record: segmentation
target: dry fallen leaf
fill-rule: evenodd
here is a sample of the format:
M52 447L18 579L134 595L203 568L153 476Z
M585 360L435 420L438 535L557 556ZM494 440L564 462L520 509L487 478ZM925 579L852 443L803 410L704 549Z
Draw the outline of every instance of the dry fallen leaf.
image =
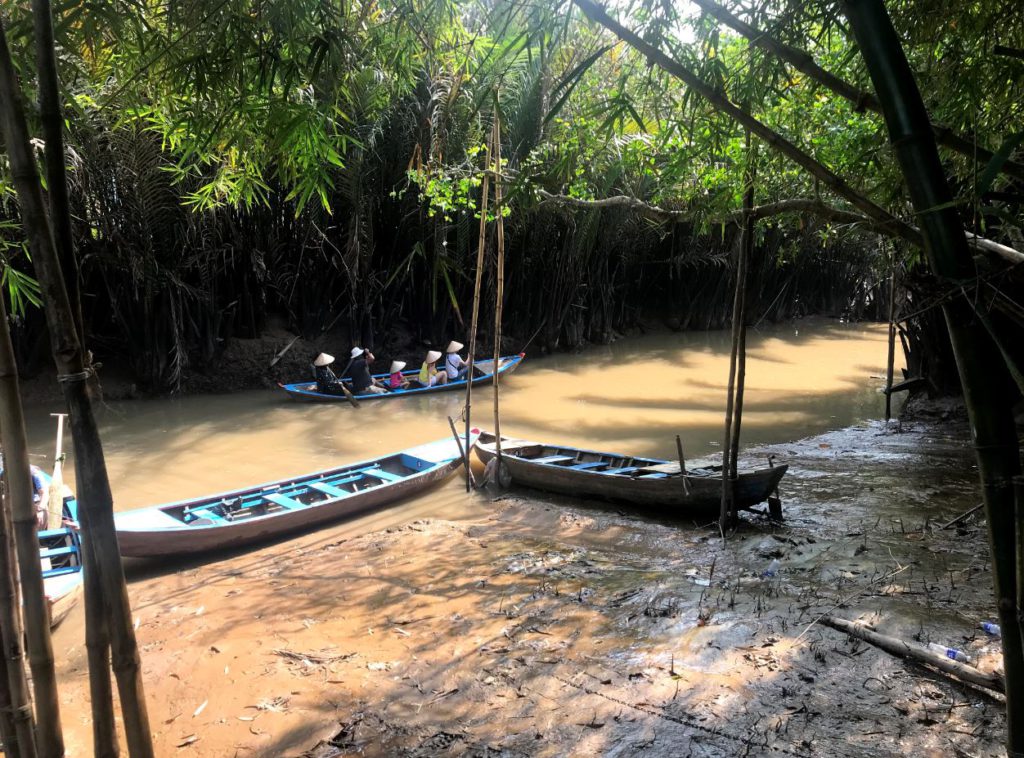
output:
M196 742L199 739L197 734L193 734L183 739L183 741L177 744L176 747L181 748L189 745Z

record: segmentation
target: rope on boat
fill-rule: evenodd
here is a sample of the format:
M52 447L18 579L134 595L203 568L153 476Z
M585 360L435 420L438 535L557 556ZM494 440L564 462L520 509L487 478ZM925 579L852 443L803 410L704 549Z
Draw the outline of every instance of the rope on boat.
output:
M751 738L739 737L719 729L709 727L699 723L696 719L683 715L673 715L658 710L650 706L631 703L611 695L606 694L581 684L573 682L556 674L552 677L567 685L591 695L597 696L631 709L699 731L712 736L719 737L742 745L748 750L755 748L793 756L797 758L810 758L811 754L796 751L785 747L772 745L765 743L755 744Z

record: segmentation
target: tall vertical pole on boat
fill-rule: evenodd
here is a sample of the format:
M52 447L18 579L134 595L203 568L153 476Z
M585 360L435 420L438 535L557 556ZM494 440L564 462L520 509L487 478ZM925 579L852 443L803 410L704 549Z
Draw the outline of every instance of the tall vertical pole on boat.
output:
M502 323L504 288L504 266L505 246L504 242L502 170L501 166L500 121L497 99L495 100L494 139L495 165L495 204L497 247L496 270L496 296L495 309L493 373L494 423L495 438L496 464L499 473L502 466L501 434L499 408L499 364L501 353ZM500 483L500 475L495 478Z
M49 524L51 528L57 528L62 524L63 512L63 462L64 458L63 449L63 437L64 421L67 416L67 413L50 413L51 417L57 417L58 423L55 444L54 462L48 497Z
M467 491L471 490L470 455L471 403L480 297L486 238L487 217L489 194L489 173L491 169L491 148L493 136L492 130L492 138L488 140L485 152L485 167L482 181L478 253L469 339L465 415L465 441L464 452L467 475L466 482Z
M890 250L889 306L889 321L887 367L885 396L885 418L887 425L891 418L891 403L894 369L896 327L895 320L895 257Z
M743 203L743 223L738 255L732 324L732 339L722 467L722 497L719 526L723 536L737 524L738 511L735 495L735 484L737 476L737 460L742 416L745 375L745 308L748 261L752 251L754 224L752 216L754 193L754 167L755 157L751 148L751 136L748 130L746 139L747 157Z

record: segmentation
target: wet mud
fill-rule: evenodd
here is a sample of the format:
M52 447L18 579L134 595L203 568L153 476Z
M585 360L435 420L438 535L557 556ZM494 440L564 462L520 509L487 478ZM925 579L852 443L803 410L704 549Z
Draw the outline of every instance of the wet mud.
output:
M999 666L998 642L977 629L980 621L992 620L993 604L984 522L974 517L947 531L937 527L977 503L978 488L965 425L934 421L900 425L873 423L747 452L750 463L772 454L792 467L782 485L785 520L781 525L755 514L724 544L714 526L628 511L621 505L557 498L521 490L474 495L475 511L456 520L423 519L358 536L328 530L215 562L155 571L128 566L158 755L315 756L479 756L999 755L1004 723L1000 697L900 659L817 623L823 613L870 621L883 634L960 648L986 671ZM71 754L88 755L86 656L73 622L59 630L56 644L65 646L62 697ZM776 576L761 576L775 559Z

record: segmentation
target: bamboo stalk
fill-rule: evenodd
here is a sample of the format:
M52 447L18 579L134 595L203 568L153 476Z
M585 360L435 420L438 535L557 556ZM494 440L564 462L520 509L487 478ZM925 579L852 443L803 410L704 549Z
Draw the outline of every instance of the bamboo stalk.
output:
M45 165L50 213L54 241L60 261L76 331L84 345L85 335L80 298L78 262L74 247L69 196L67 188L63 131L64 123L59 90L51 5L50 0L32 0L32 6L35 40L39 106L44 140Z
M859 109L865 109L881 113L883 108L873 93L861 90L818 65L808 53L777 40L764 32L751 26L711 0L692 0L704 11L748 39L751 43L772 53L798 70L852 103ZM962 154L983 165L988 165L994 156L992 152L978 145L976 139L960 136L943 126L932 124L932 128L939 143ZM999 171L1024 180L1024 164L1011 160L1005 160Z
M679 79L716 109L726 114L812 175L836 194L845 199L892 234L901 237L918 246L922 245L922 234L855 190L841 177L813 158L784 137L733 103L716 88L696 75L689 69L610 17L602 6L592 0L572 0L588 17L614 33L644 55L652 63Z
M4 744L5 754L19 758L34 758L37 754L34 733L34 722L29 688L24 669L23 632L21 621L21 601L18 590L17 575L9 498L5 494L0 501L0 639L3 645L3 657L6 663L7 687L10 694L11 718L13 725L13 742Z
M489 180L492 144L489 138L486 148L484 174L482 181L479 238L469 340L466 396L465 415L465 450L467 475L466 484L467 492L472 486L469 455L470 450L471 412L471 405L480 296L486 239L487 214L489 195Z
M91 373L87 369L49 227L20 98L18 86L2 23L0 23L0 118L22 219L42 296L54 355L71 422L83 537L91 546L85 553L86 621L95 623L109 603L113 669L118 683L129 753L144 758L154 755L144 697L139 656L113 519L113 504L102 447L86 383ZM109 676L109 671L90 671L90 676Z
M974 667L938 654L921 645L876 632L861 624L829 615L825 615L819 620L825 625L867 642L885 651L902 658L907 658L928 664L963 681L1000 692L1004 691L1004 680L998 675L984 672Z
M23 602L23 616L35 703L37 747L43 756L63 756L64 749L48 607L45 595L39 547L37 510L33 502L33 487L17 371L4 298L0 296L0 436L5 457L5 472L9 486L7 500L12 519ZM48 513L48 502L42 500L38 506Z
M8 679L8 667L6 655L0 654L0 736L3 746L10 751L10 755L17 758L17 738L15 730L10 685ZM3 593L2 584L0 584L0 593Z
M502 320L504 293L504 268L505 246L503 215L503 197L501 155L501 137L500 118L495 101L495 115L492 138L495 152L495 202L497 245L496 276L496 293L494 339L494 349L493 398L496 462L496 481L501 482L500 471L502 465L501 435L499 407L499 392L500 374L498 369L501 352Z
M1024 754L1024 627L1018 608L1017 567L1022 546L1018 545L1013 479L1020 474L1020 452L1008 393L990 391L1011 381L1007 367L991 337L972 315L971 307L962 296L942 305L969 413L985 505L993 563L993 581L1000 622L1006 687L1007 753ZM943 280L961 283L974 277L974 265L931 132L926 109L898 37L881 0L847 0L842 4L882 106L890 138L926 241L925 252L933 273Z

